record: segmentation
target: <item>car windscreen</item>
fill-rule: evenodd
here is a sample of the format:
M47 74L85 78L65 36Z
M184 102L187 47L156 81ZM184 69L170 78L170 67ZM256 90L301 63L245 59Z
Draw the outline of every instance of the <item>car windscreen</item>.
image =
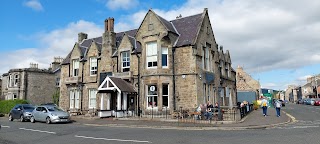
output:
M32 110L36 107L30 106L24 106L22 107L26 110Z
M55 107L48 107L46 108L50 111L64 111L60 109L61 108Z

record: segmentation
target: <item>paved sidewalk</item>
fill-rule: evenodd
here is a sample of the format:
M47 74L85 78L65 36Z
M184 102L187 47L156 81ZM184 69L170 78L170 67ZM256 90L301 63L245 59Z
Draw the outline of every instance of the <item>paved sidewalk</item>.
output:
M72 117L76 124L79 124L95 126L123 127L146 128L172 129L191 129L214 130L233 130L256 129L262 129L276 126L282 124L290 123L295 121L295 118L281 110L281 117L276 117L276 112L274 108L268 108L268 116L264 117L262 114L262 109L255 110L249 114L240 121L231 123L232 122L222 122L220 121L216 122L214 121L210 124L190 123L174 122L167 120L163 120L159 121L147 119L137 119L123 118L119 119L113 118L95 118L91 119L80 117Z

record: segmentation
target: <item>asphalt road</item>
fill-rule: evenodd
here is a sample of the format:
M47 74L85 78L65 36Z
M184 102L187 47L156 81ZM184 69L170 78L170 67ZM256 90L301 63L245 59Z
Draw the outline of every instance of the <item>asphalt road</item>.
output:
M74 144L106 144L104 143L113 144L146 143L162 144L165 143L191 144L200 143L209 143L226 144L235 143L258 144L272 143L283 144L298 144L319 143L320 139L319 135L320 131L320 120L320 107L290 104L282 109L297 118L297 122L292 124L283 125L267 129L249 130L238 130L234 131L220 130L179 130L161 129L139 128L102 127L88 126L77 123L63 124L52 124L23 122L23 123L16 121L10 122L6 119L0 118L0 122L3 127L0 131L0 144L44 144L48 143L53 144L61 144L65 143Z

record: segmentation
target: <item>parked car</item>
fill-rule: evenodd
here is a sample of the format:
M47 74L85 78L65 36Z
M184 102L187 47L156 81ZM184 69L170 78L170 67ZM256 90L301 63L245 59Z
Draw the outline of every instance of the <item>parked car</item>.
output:
M316 100L315 98L314 106L320 106L320 99L318 97Z
M57 106L57 104L53 103L46 103L44 104L40 104L43 105L48 105Z
M18 119L22 122L26 120L30 120L30 118L32 114L31 114L35 107L33 105L29 104L18 104L10 110L9 115L9 121L13 121L14 119Z
M33 124L35 121L39 121L48 123L48 124L52 123L65 122L70 122L70 117L69 113L64 111L60 108L56 106L52 105L40 105L42 106L38 106L32 111L32 115L30 119L30 120Z
M298 99L296 103L299 104L303 104L303 99Z

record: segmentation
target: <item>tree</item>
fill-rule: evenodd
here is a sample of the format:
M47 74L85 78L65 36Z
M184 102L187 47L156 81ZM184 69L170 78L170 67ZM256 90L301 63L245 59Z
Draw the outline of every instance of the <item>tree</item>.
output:
M59 105L60 89L58 88L57 88L52 96L53 100L53 104L54 103L57 105Z

